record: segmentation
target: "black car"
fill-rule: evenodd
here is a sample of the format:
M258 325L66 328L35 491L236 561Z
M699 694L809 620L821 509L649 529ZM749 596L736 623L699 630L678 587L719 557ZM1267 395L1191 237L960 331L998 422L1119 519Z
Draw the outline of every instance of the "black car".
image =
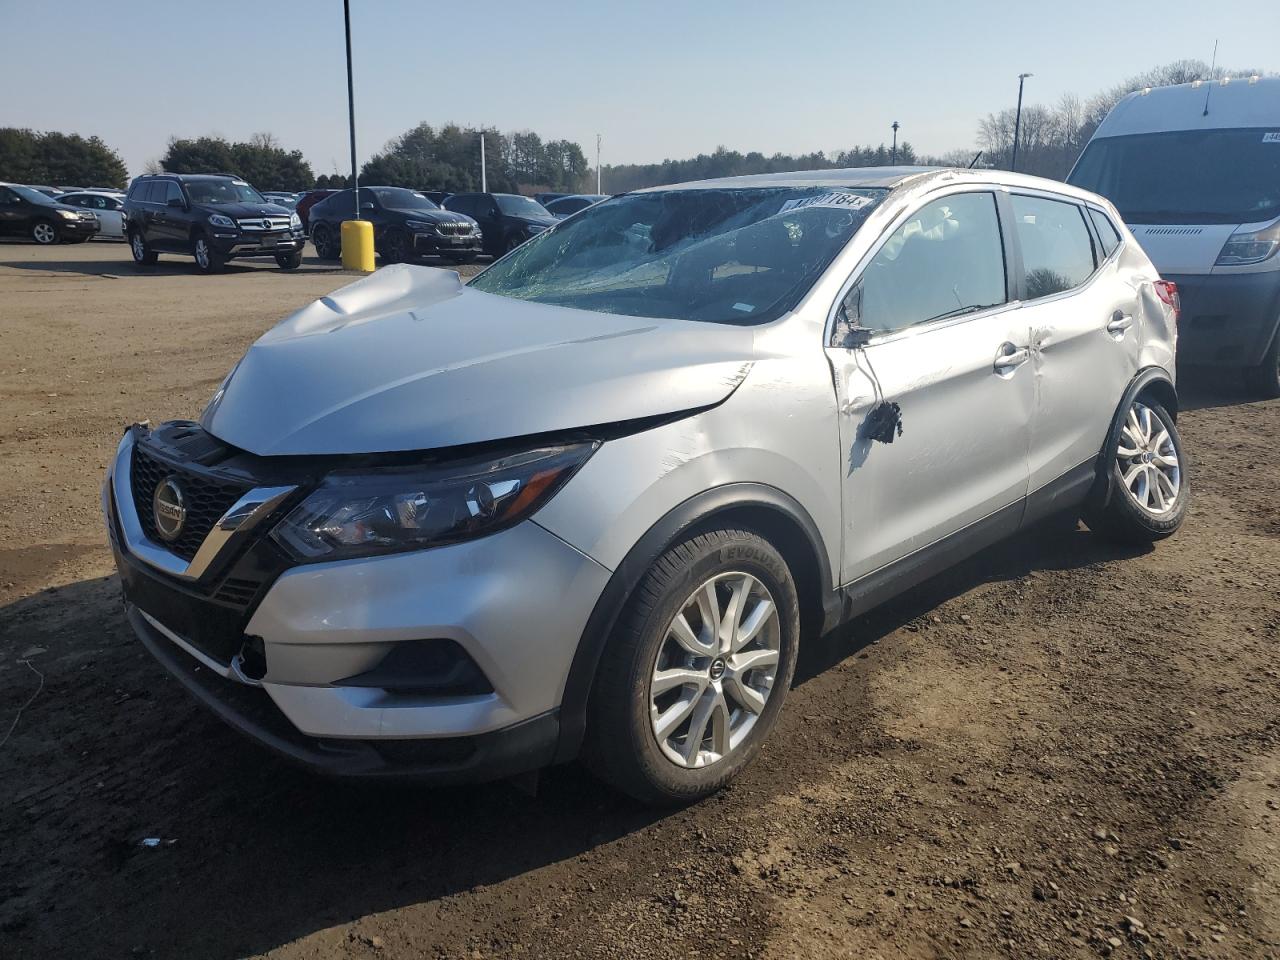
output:
M608 195L598 194L581 194L579 195L569 195L552 200L544 204L549 213L558 219L563 219L604 200L608 199Z
M137 264L154 264L160 252L192 255L200 272L216 273L234 257L272 256L282 269L295 269L300 265L306 238L299 218L284 207L266 201L256 189L237 177L224 174L163 174L137 177L131 184L124 204L125 232Z
M14 184L0 184L0 234L11 236L25 236L44 246L62 242L81 243L99 233L100 225L94 212L56 201L42 192L31 187Z
M556 223L557 219L535 200L518 194L494 193L466 193L453 195L446 201L445 208L469 216L478 222L484 238L483 247L485 253L497 258Z
M375 250L385 263L402 262L427 256L440 256L459 264L472 262L481 251L481 233L473 219L443 209L419 192L401 187L359 187L360 218L373 223ZM309 213L311 236L317 255L322 259L337 259L341 253L341 225L344 221L356 219L354 190L346 189L323 199L312 207Z

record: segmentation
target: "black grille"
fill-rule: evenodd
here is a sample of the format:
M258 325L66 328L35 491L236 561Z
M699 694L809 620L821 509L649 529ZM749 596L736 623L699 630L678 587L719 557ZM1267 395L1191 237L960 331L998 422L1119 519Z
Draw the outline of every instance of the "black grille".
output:
M192 559L217 520L248 490L246 486L225 482L169 464L152 456L140 445L135 445L131 464L131 478L135 509L146 536L154 543L163 545L172 552L187 561ZM181 535L176 541L166 542L157 531L154 517L153 498L157 485L167 477L174 477L181 487L187 511Z

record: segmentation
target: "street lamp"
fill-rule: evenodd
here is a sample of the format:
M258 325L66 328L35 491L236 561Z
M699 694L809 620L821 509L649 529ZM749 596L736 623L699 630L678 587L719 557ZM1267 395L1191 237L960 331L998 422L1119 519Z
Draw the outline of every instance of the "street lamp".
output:
M1011 171L1016 170L1016 164L1019 144L1020 124L1020 120L1023 96L1023 86L1026 79L1034 75L1030 73L1022 73L1018 75L1019 83L1019 89L1015 119L1015 127L1011 163L1010 167Z
M897 136L900 125L897 121L894 121L891 126L893 133L893 142L891 156L891 165L896 165L896 154Z
M355 220L361 220L360 206L358 198L358 178L353 85L349 0L344 0L344 18L346 42L346 58L349 111L350 146L353 188L353 199L355 206Z

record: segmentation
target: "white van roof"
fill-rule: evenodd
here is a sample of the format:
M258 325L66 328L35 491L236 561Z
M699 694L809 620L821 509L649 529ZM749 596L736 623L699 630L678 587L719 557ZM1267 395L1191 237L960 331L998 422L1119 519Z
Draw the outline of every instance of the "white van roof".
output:
M1280 133L1280 77L1254 77L1224 80L1200 81L1170 86L1147 88L1131 93L1118 102L1097 129L1094 138L1185 130L1256 128L1265 127Z

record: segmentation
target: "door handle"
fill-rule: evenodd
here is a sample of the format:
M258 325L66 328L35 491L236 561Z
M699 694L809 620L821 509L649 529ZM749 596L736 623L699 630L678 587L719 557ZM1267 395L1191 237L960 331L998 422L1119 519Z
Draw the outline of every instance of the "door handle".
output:
M1125 332L1133 325L1133 320L1132 316L1125 314L1120 311L1116 311L1112 316L1106 327L1108 332L1121 338L1123 337Z
M1026 348L1020 348L1009 342L1005 342L1000 347L995 359L993 366L996 373L1001 374L1008 372L1026 362L1030 356L1030 350Z

